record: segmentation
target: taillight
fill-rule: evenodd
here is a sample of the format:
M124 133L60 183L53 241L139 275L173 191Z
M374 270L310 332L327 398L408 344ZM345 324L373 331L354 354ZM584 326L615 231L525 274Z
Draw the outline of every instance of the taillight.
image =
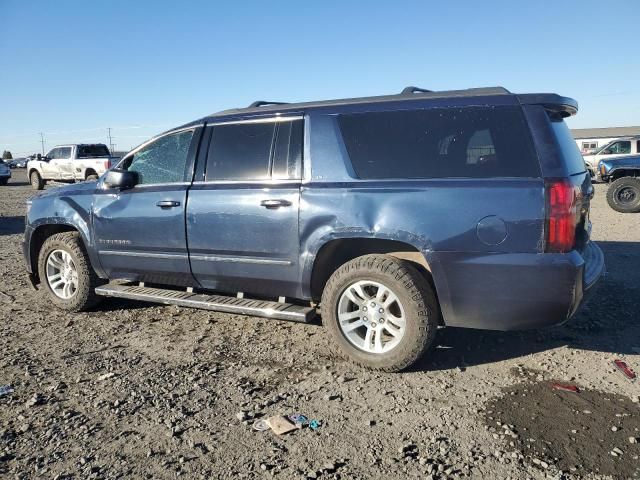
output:
M546 252L564 253L573 249L575 245L576 230L577 222L577 205L581 190L573 186L568 180L553 180L546 183L547 217Z
M110 160L105 160L104 163L104 169L107 170L110 168Z

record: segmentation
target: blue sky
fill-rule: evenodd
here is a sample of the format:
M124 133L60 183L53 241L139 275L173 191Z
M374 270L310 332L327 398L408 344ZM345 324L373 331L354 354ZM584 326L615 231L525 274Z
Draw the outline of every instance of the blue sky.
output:
M65 142L107 141L107 127L112 127L117 150L131 148L157 132L227 107L244 106L256 99L298 101L393 93L410 84L435 90L500 85L517 92L550 91L574 97L580 102L580 114L569 121L571 128L640 125L640 62L639 47L640 4L637 0L600 2L590 1L481 1L363 2L243 1L46 1L0 0L0 150L9 149L16 155L40 151L40 131L45 133L46 148Z

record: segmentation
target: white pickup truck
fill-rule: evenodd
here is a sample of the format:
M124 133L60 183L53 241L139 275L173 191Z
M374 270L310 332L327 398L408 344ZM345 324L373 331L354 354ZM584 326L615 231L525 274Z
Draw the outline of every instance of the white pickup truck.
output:
M598 171L598 164L600 160L616 157L620 157L635 156L640 154L640 136L631 136L629 137L621 137L610 142L590 154L583 155L586 164L592 176Z
M42 190L47 181L68 182L84 181L96 179L117 162L117 157L112 157L106 145L102 144L73 144L69 145L60 145L55 147L44 156L38 155L27 163L27 170L30 182L33 188L37 190Z

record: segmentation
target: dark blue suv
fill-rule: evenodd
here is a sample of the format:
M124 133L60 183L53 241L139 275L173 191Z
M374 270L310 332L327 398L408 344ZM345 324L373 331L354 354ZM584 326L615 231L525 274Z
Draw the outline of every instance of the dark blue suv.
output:
M33 285L41 283L51 303L72 312L93 307L103 295L308 322L319 307L323 322L342 354L371 368L395 372L412 364L431 346L438 325L506 330L532 328L561 323L572 316L605 268L600 248L590 241L589 203L594 191L585 164L562 118L577 113L576 101L553 94L514 94L501 87L435 92L409 86L397 95L291 104L257 101L249 107L219 112L157 136L133 150L99 180L45 191L29 202L23 251Z

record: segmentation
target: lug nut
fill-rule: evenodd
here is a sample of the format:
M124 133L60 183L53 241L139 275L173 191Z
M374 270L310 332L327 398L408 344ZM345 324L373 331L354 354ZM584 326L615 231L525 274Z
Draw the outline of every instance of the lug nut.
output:
M371 302L371 307L375 307L376 306L375 302Z
M384 313L384 309L382 308L380 308L379 311L379 313L382 313L380 314Z
M363 316L363 321L367 322L368 320L369 319L365 316L364 318Z
M364 306L363 309L363 311L367 311L368 310L366 306Z

